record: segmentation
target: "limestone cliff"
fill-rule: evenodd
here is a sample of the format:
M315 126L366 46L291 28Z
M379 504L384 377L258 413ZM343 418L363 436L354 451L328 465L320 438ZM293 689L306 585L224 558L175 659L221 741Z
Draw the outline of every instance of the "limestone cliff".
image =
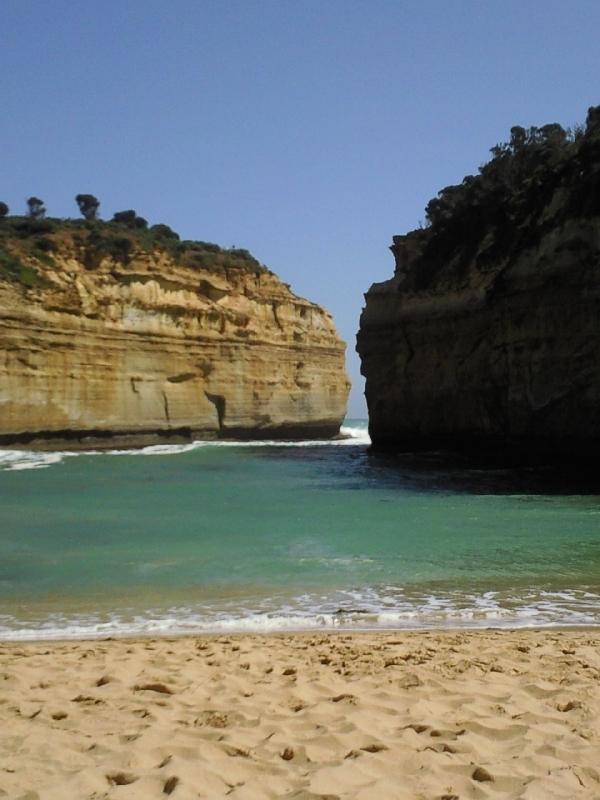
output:
M394 239L395 273L391 280L370 286L361 320L357 346L365 376L372 442L376 448L411 449L438 448L523 448L540 452L583 455L595 452L600 444L600 111L591 108L586 129L571 134L554 125L539 129L512 128L510 143L493 149L494 158L475 176L468 176L461 186L447 188L427 207L428 227Z
M293 294L274 274L258 265L245 251L225 251L208 244L184 258L171 247L145 246L140 236L128 234L99 243L98 229L107 223L59 225L39 222L1 220L0 257L0 442L91 444L141 444L167 438L264 437L331 437L338 433L344 414L349 385L344 368L344 347L326 310ZM19 223L29 234L18 239Z

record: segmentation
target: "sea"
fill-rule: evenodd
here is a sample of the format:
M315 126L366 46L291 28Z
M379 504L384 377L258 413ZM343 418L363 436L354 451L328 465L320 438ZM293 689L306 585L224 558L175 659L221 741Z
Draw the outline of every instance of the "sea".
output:
M334 441L200 442L107 452L64 452L0 451L0 640L32 640L219 632L259 632L600 625L600 495L533 470L480 466L439 453L380 456L370 452L366 420L347 419L342 430L347 438Z

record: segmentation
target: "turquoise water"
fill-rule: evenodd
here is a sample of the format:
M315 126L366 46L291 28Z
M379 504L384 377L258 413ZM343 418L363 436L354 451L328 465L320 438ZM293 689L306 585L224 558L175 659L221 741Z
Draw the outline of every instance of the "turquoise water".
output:
M120 453L48 454L6 451L0 454L0 638L28 638L212 630L270 630L320 627L377 628L440 626L578 624L600 624L600 495L541 494L534 476L447 465L440 457L392 460L369 456L365 422L346 421L353 438L340 443L220 443L158 447Z

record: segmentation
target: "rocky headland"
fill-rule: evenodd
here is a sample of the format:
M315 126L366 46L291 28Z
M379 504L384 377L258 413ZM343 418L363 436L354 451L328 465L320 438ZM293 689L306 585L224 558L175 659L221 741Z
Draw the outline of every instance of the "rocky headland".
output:
M445 188L427 205L427 227L393 238L395 273L390 280L370 286L361 318L357 347L362 363L370 421L370 434L375 448L401 450L441 448L570 455L579 458L596 452L600 442L600 107L590 109L585 126L568 132L556 124L533 129L512 128L510 142L493 147L491 160L459 185Z
M48 219L35 216L0 218L0 443L42 447L115 446L207 438L335 437L344 416L349 385L344 366L345 346L338 336L330 315L320 306L299 297L245 250L225 249L205 242L183 242L165 225L149 227L131 211L110 221Z

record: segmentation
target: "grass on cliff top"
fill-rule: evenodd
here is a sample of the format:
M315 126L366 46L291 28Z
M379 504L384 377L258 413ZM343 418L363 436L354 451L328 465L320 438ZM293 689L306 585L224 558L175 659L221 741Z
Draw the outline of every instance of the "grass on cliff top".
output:
M126 267L136 254L147 252L163 252L181 266L223 273L232 268L257 274L269 271L244 248L224 248L209 242L187 240L181 241L178 235L165 225L155 225L151 227L138 227L113 221L49 218L35 219L30 217L12 216L0 219L0 279L19 282L26 286L40 286L46 283L32 267L22 262L31 260L52 266L54 252L70 253L79 259L88 270L96 270L104 259L110 259Z

